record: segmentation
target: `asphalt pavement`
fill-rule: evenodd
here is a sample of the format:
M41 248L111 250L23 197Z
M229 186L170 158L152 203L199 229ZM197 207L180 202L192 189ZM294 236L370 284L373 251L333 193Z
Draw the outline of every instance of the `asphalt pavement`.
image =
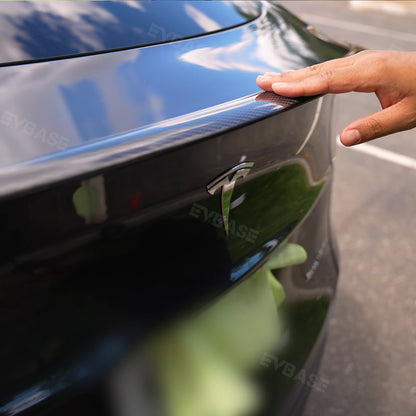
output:
M370 147L351 149L337 146L333 199L332 220L338 237L341 259L341 271L336 301L327 344L319 376L330 381L326 392L312 391L303 416L416 416L416 172L416 129L373 141ZM335 39L361 45L370 49L416 50L416 2L306 1L281 1L283 5L322 32ZM334 109L334 130L339 133L347 124L355 119L379 110L380 106L375 96L371 94L350 93L337 97Z

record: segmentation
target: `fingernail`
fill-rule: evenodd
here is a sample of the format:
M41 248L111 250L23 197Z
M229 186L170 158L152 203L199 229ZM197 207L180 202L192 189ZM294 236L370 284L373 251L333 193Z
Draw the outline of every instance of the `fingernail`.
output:
M273 78L271 75L268 75L264 74L266 75L261 75L256 78L263 80L267 80Z
M360 132L356 129L351 129L353 130L348 130L342 133L341 138L342 138L342 142L348 146L356 145L360 143L361 143L362 140Z

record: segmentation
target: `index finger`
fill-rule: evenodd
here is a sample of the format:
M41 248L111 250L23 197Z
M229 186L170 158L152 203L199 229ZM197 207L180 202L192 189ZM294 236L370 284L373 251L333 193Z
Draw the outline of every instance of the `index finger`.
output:
M272 85L277 82L292 82L301 81L317 75L321 77L329 71L332 71L337 69L346 68L354 64L354 60L353 57L346 57L332 60L298 70L285 72L280 74L270 72L258 77L257 79L257 83L259 87L267 91L273 91Z

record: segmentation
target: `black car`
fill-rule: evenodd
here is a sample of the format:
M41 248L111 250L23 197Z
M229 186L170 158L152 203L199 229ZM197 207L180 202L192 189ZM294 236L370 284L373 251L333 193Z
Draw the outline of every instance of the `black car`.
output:
M329 382L317 371L339 271L329 216L332 174L331 99L327 96L291 99L259 91L255 81L258 74L300 68L351 53L347 47L323 39L306 24L274 2L119 1L115 2L1 2L0 7L0 210L1 225L0 302L0 369L0 415L40 414L206 416L277 415L298 414L310 389L324 392Z

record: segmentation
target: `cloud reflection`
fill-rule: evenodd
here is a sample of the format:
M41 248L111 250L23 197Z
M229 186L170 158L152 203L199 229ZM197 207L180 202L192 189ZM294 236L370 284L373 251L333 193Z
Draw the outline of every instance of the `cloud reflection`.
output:
M195 7L188 3L185 6L185 10L191 19L196 23L204 30L209 32L212 31L220 30L221 26L216 22L200 10L196 9Z
M259 73L267 71L268 67L250 63L249 55L250 51L255 43L255 37L252 32L245 30L240 41L225 46L213 47L206 47L192 50L181 55L179 60L214 70L235 70ZM255 60L251 60L252 62L256 62Z
M19 2L9 4L1 9L0 24L2 28L2 49L6 44L7 50L3 51L10 61L15 60L31 59L32 55L29 48L21 45L33 45L34 40L32 35L43 25L49 27L58 36L64 21L69 22L65 24L65 33L60 34L77 49L81 47L92 49L103 49L103 41L96 32L96 21L106 24L118 22L113 14L96 4L81 2L41 2L25 2L25 7ZM86 20L86 15L94 16L95 22ZM23 26L28 30L22 30Z

